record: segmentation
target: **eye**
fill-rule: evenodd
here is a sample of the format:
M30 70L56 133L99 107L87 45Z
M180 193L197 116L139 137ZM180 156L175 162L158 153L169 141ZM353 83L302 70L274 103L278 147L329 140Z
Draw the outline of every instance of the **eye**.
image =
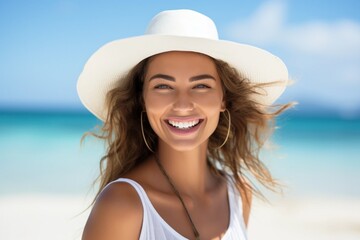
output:
M207 85L203 84L199 84L194 87L195 88L204 89L211 88Z
M163 84L159 84L154 87L156 89L172 89L169 85Z

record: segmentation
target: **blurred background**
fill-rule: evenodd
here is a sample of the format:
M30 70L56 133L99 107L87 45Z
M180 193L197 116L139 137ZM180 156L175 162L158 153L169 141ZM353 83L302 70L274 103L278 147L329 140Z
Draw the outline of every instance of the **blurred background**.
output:
M49 1L0 1L0 239L80 239L82 229L88 214L88 210L81 214L89 204L95 191L90 185L99 172L99 162L104 150L104 144L90 137L80 146L81 135L102 123L82 107L76 92L76 82L84 64L94 51L109 41L143 34L150 19L161 10L189 8L203 13L213 19L218 28L220 38L249 44L264 48L283 59L294 82L276 103L298 101L298 105L279 118L274 139L278 147L274 150L264 152L264 160L276 178L287 185L283 197L277 199L270 205L255 201L249 228L250 239L360 239L360 13L360 0L314 0L224 1L190 1L186 0L130 1L57 0Z

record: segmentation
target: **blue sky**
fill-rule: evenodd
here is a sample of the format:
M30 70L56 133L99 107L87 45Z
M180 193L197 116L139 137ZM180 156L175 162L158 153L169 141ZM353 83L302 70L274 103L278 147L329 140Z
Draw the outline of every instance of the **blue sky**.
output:
M360 0L308 0L234 1L192 1L188 0L124 1L107 0L101 1L56 1L0 1L0 108L15 109L83 109L76 93L76 82L84 64L91 54L102 45L113 40L142 34L151 18L161 10L185 8L197 10L211 17L218 27L220 38L250 44L264 48L281 57L287 64L291 77L295 82L277 102L283 102L294 100L299 101L298 110L312 108L318 111L333 110L344 116L349 116L360 112L360 13Z

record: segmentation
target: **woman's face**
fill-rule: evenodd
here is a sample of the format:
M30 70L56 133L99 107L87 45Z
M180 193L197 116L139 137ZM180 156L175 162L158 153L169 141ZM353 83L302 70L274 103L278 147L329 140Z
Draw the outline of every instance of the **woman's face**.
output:
M191 52L167 52L155 56L150 59L145 77L143 95L148 118L154 132L158 135L160 144L165 144L177 150L182 151L190 150L207 143L208 139L215 130L218 124L220 112L224 111L225 107L223 96L222 86L213 60L209 56Z

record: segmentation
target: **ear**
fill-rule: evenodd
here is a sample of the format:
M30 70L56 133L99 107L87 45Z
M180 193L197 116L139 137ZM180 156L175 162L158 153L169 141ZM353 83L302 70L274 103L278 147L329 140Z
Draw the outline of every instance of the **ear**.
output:
M146 112L146 107L143 95L141 95L140 98L140 104L142 111Z
M223 112L224 112L226 108L226 103L224 99L221 104L221 108L220 111Z

